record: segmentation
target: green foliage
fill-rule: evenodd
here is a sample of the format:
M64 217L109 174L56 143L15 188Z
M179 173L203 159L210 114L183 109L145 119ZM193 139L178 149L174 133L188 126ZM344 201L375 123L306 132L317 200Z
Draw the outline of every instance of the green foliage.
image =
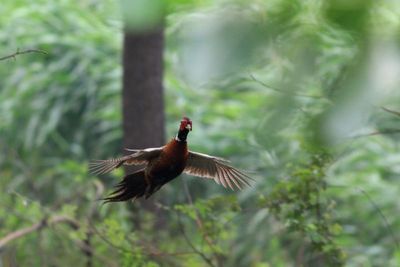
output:
M326 197L326 165L330 164L329 156L325 154L315 154L309 163L303 166L295 168L289 175L288 179L277 184L272 191L266 198L261 200L269 207L271 212L285 221L285 225L289 231L299 232L308 237L310 243L311 249L317 251L322 259L327 262L326 266L344 266L344 252L333 239L342 232L342 227L334 220L334 212L336 204L335 200Z
M2 22L4 26L1 37L4 52L11 53L22 45L28 48L38 48L47 51L48 55L32 54L20 57L15 61L2 62L1 75L8 78L2 81L2 90L0 96L1 129L3 133L1 141L8 144L20 153L35 150L37 157L56 155L71 155L86 158L95 151L98 143L108 144L116 141L121 135L118 121L121 115L113 109L119 105L120 69L113 60L102 60L102 58L114 58L117 62L119 45L119 27L110 25L107 21L109 15L101 17L88 12L93 5L85 4L78 6L68 0L56 5L48 1L37 1L33 3L27 1L26 5L8 4L10 10L4 10L8 15L7 20ZM108 43L108 46L98 47L99 43ZM110 39L109 34L117 37ZM113 7L109 5L101 8Z
M106 194L122 171L99 179L86 173L88 159L116 156L120 152L121 136L121 34L124 6L124 1L47 1L7 0L2 2L0 44L2 56L26 49L44 49L48 55L33 53L16 56L15 60L0 61L0 213L0 240L9 233L60 217L72 219L47 225L7 244L0 252L1 263L16 260L20 266L84 266L90 259L93 266L320 266L400 266L398 202L400 166L398 138L399 126L399 46L400 4L396 1L334 1L306 0L242 1L174 0L153 2L157 11L136 9L138 16L133 17L140 27L166 18L165 80L168 136L174 136L176 123L184 113L194 121L194 130L189 136L192 150L229 158L234 165L250 171L257 181L253 187L242 192L230 193L209 181L188 177L188 193L178 180L166 186L150 201L155 207L144 209L145 203L138 202L118 205L101 205L97 200ZM135 3L151 5L144 0Z
M241 210L236 198L237 197L231 196L229 197L216 197L205 200L199 200L192 204L178 204L174 206L175 210L191 219L193 223L197 223L199 228L199 234L204 238L211 240L218 240L223 242L232 238L234 226L230 223ZM228 256L227 250L219 246L219 244L214 243L207 248L210 252L225 256Z

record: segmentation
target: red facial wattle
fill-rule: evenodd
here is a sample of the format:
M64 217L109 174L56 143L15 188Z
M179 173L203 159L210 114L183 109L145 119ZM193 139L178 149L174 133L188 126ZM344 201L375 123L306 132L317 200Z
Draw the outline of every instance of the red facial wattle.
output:
M186 129L190 131L192 130L192 122L189 118L185 117L184 117L181 122L180 126L180 130L182 130Z

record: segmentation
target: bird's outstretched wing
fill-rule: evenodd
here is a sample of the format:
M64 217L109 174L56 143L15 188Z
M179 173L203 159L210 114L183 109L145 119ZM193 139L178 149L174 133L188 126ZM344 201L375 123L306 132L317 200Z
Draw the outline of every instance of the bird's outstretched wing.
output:
M107 173L123 165L141 165L146 164L153 158L159 156L163 148L162 146L157 148L137 149L127 149L128 151L132 151L135 153L118 158L109 159L105 160L94 160L89 163L89 171L94 174L102 174Z
M243 186L251 186L250 182L255 180L247 175L242 171L235 168L229 165L229 161L221 158L215 157L205 154L193 152L190 151L188 159L184 173L205 178L215 179L214 180L216 183L221 184L225 187L229 186L233 191L235 187L241 190Z

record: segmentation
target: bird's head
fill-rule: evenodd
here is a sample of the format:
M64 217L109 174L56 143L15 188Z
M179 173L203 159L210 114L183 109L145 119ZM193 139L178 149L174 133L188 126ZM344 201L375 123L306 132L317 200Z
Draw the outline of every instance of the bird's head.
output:
M187 136L190 130L191 132L192 128L192 121L187 117L183 117L181 121L179 130L177 136L174 138L179 142L186 142Z
M192 129L192 121L187 117L183 117L180 124L180 129L178 130L182 131L186 130L184 129L191 131Z

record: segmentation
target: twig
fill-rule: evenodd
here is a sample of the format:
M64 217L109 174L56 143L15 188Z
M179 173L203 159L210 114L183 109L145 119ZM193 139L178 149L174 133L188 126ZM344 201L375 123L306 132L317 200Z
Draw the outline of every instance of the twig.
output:
M156 248L144 243L145 242L141 242L146 251L148 255L157 257L174 256L182 256L190 254L197 254L196 252L190 251L167 252L161 251ZM128 249L121 246L116 245L111 241L93 225L90 225L90 229L104 242L117 251L122 252L128 253L132 253L132 251Z
M359 191L366 196L367 199L373 207L377 210L383 221L396 246L396 247L399 251L400 247L399 242L396 237L386 217L383 213L379 206L377 205L366 191L360 188L358 188Z
M180 215L178 211L176 211L176 212L178 219L179 229L187 243L192 249L195 253L199 255L208 265L212 267L216 267L213 263L211 259L210 259L202 252L198 249L196 248L187 235L184 228L183 224L182 224Z
M392 110L385 107L381 107L381 109L387 112L397 116L400 117L400 112L398 111Z
M169 252L164 252L157 249L158 248L148 246L148 247L145 248L151 250L147 253L149 254L156 257L176 256L181 256L197 254L195 252L191 251L187 251Z
M38 49L31 49L20 51L18 48L17 51L14 53L6 56L0 57L0 61L6 60L12 58L15 60L16 60L16 56L31 53L39 53L47 55L48 53L46 51Z
M386 130L377 131L365 134L361 134L350 137L351 138L356 138L372 136L378 135L391 134L398 134L400 133L400 129L384 129Z
M392 134L396 134L400 133L400 129L386 129L382 130L377 130L377 131L365 134L356 135L349 138L355 138L373 136L377 135ZM389 113L398 117L400 117L400 112L382 106L381 109Z
M107 264L107 266L111 266L113 267L117 266L114 262L114 261L108 258L102 254L97 253L92 247L88 247L85 243L79 240L76 240L72 238L69 238L83 251L90 251L90 253L98 258L102 263L104 266L106 262ZM68 232L66 233L61 232L63 231L54 231L54 235L55 234L63 240L65 239L64 235L68 237L69 237Z
M208 246L213 250L215 250L215 243L209 235L205 229L204 224L198 211L194 205L193 202L189 189L185 180L183 180L185 194L186 194L188 201L191 206L195 211L196 216L195 220L197 225L201 231L203 235L203 239L207 242ZM214 253L215 258L218 264L218 266L222 266L222 261L218 253Z
M83 244L89 249L84 249L83 252L86 256L87 258L86 267L92 267L93 265L93 250L91 244L91 238L93 234L93 233L89 228L86 233L86 237L83 241ZM95 215L96 215L97 211L96 206L97 208L97 202L93 201L88 213L87 217L88 223L90 226L92 224L92 220ZM95 179L94 184L96 186L96 190L95 199L99 199L103 193L104 191L104 187L102 183Z
M260 84L269 89L279 93L291 95L298 97L305 97L319 99L325 98L323 96L319 95L313 95L297 93L289 90L285 90L277 88L259 80L252 74L250 74L251 79L256 82Z
M130 253L132 253L132 251L121 246L116 245L113 243L102 234L94 225L90 225L91 230L103 241L111 247L121 252Z
M106 263L107 261L107 265L110 266L116 266L116 264L110 259L102 255L95 252L91 246L87 246L85 242L81 242L77 240L74 240L74 242L80 249L88 254L92 255L93 258L93 254L94 255L99 258L102 262L103 265L105 261Z

